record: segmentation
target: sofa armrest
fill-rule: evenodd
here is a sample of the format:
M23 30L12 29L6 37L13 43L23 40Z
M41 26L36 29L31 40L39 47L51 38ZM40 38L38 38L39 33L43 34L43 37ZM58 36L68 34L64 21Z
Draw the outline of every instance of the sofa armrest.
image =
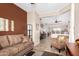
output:
M33 40L30 38L28 37L30 36L23 36L29 41L27 42L32 42L30 43L34 44Z

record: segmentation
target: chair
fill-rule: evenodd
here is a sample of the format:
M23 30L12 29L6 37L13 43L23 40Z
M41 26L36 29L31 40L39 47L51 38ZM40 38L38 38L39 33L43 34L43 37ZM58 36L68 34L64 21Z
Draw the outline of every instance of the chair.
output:
M61 50L65 49L66 45L67 44L65 44L68 39L68 36L60 35L59 34L57 38L52 38L51 45L51 49L53 47L59 50L59 54Z

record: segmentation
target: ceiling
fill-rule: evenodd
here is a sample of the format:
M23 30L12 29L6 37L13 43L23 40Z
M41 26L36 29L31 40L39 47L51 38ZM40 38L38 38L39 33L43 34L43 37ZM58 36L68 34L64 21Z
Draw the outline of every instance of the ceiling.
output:
M65 4L61 3L62 4L58 3L52 3L54 4L50 3L46 3L42 4L37 4L36 6L36 10L38 14L41 14L41 11L44 15L45 14L53 12L56 12L68 5L69 4Z
M35 10L36 12L39 16L48 14L59 11L60 10L69 5L69 3L37 3L33 4L27 3L15 3L15 4L24 10L28 12L32 12L30 11Z

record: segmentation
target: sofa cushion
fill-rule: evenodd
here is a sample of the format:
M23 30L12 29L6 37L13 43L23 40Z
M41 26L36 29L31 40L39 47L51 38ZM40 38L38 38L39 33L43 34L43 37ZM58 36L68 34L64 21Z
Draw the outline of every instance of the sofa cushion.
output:
M26 42L28 42L29 38L26 36L22 36L21 38L23 43Z
M18 53L19 51L18 50L18 46L17 48L14 46L10 46L12 47L8 47L4 49L0 50L0 54L1 52L5 53L6 51L6 54L9 54L7 55L12 56Z
M4 51L2 51L1 53L0 51L0 56L9 56L9 53Z
M68 37L64 35L60 35L59 34L58 39L60 43L65 43L68 38L66 38Z
M10 55L9 51L11 50L8 49L4 49L0 50L0 56L9 56Z
M21 36L19 35L8 35L8 39L9 39L10 46L16 44L20 43L21 42L22 42Z
M23 43L23 46L27 48L29 46L33 44L29 42L25 43L27 42Z
M52 42L52 46L56 48L60 48L58 39L57 38L53 38L51 42Z
M24 43L25 42L29 42L29 43L33 41L27 36L22 36L22 42Z
M17 54L19 51L17 46L17 48L14 46L12 47L7 48L9 49L9 53L11 56Z
M7 36L0 36L0 47L1 49L5 47L9 46L9 42L8 41Z
M23 43L22 43L15 45L16 49L17 47L19 52L23 50L24 49L26 48L24 47Z
M11 34L11 37L9 34L8 38L10 46L14 44L15 42L14 43L15 38L14 40L15 36L14 38Z
M21 44L18 44L8 47L4 49L0 50L0 55L5 55L3 56L8 55L10 56L11 54L11 56L14 55L15 55L26 48L26 47L23 46L23 43L19 43Z

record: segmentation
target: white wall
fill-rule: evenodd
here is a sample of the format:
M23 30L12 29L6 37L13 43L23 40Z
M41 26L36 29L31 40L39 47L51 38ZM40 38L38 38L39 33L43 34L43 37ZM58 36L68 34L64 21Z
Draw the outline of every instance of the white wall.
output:
M79 3L77 4L75 4L75 22L74 26L75 26L74 30L75 34L74 32L75 39L79 38Z
M63 25L62 28L65 28L66 24L67 26L68 24L68 32L70 28L69 27L70 27L70 23L69 23L71 19L71 11L68 11L58 16L57 18L60 22L60 19L63 23L61 24Z
M32 24L33 28L33 34L31 35L33 35L32 39L33 37L34 46L38 45L40 42L40 19L38 15L33 11L31 12L27 12L27 24ZM38 29L37 31L36 24L39 24Z
M34 29L34 33L33 31L34 38L32 38L36 41L34 41L36 46L37 45L40 43L40 19L38 15L36 13L35 15L35 20Z
M68 22L69 20L70 22L70 14L71 14L69 10L68 12L66 12L60 15L58 15L57 19L60 21L65 22L62 24L67 24Z

